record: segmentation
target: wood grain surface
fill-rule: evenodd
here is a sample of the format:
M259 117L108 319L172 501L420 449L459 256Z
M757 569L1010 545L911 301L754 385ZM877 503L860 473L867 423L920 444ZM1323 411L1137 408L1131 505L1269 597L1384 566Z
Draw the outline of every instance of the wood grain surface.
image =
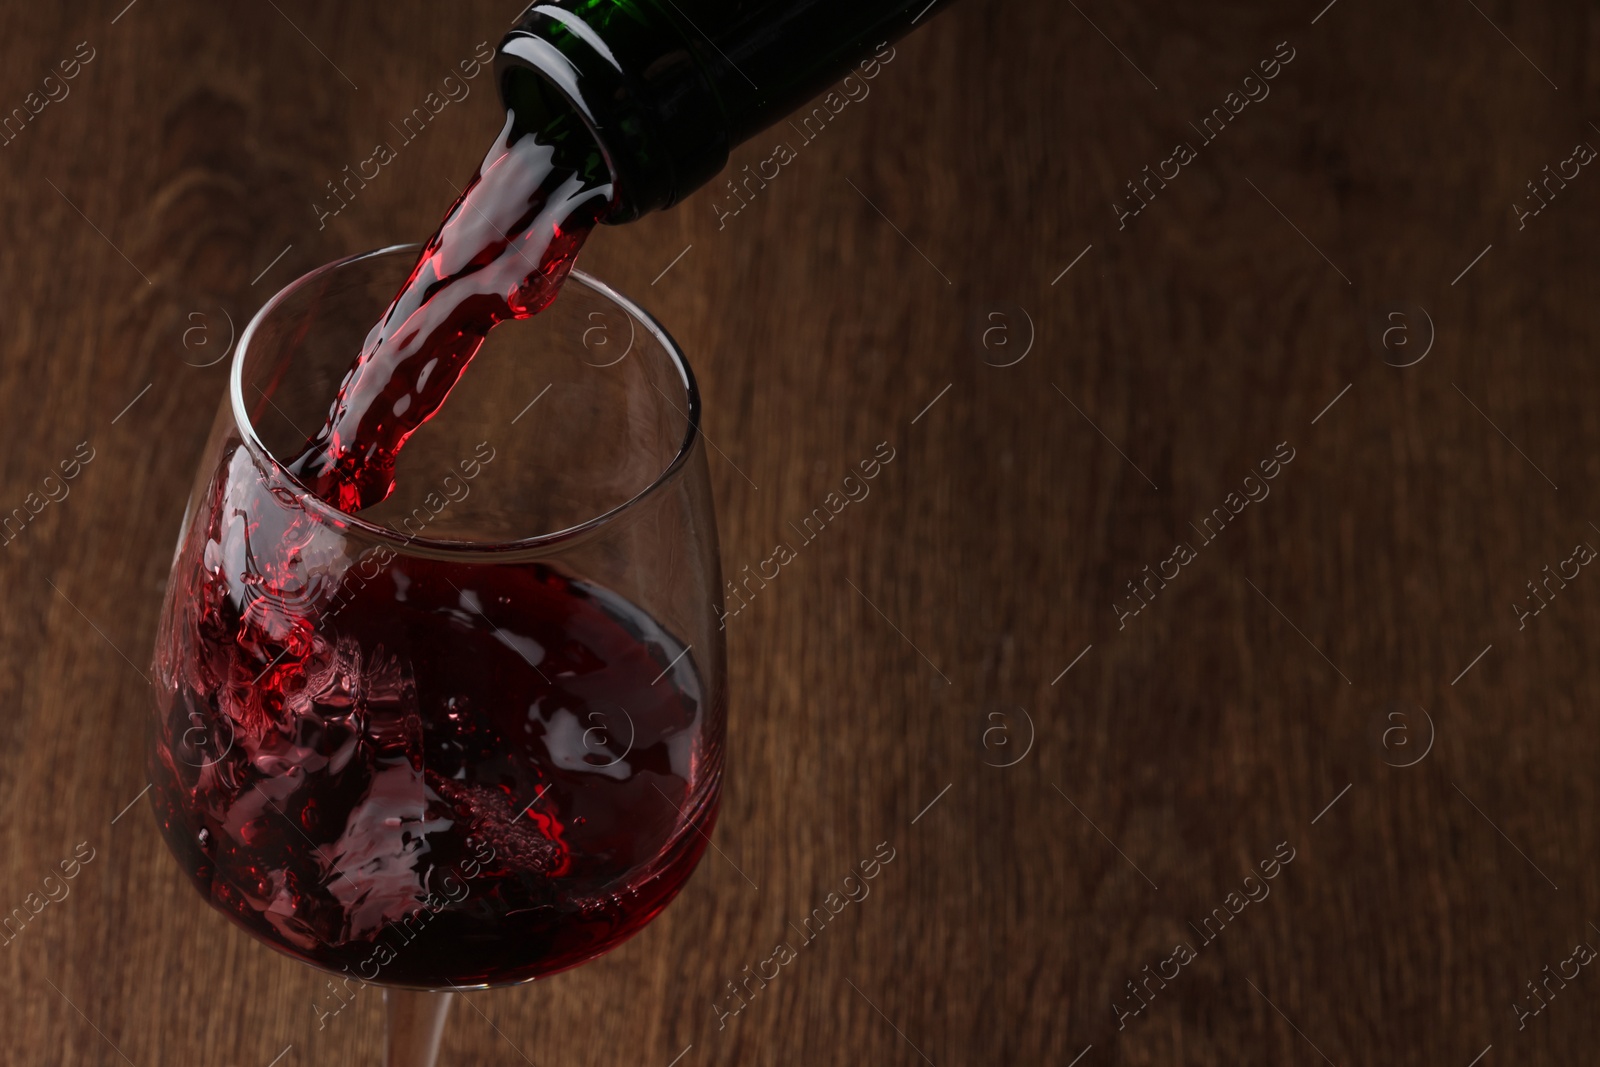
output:
M1600 942L1600 667L1584 645L1600 623L1600 576L1584 564L1600 537L1596 279L1600 175L1576 145L1600 146L1600 15L1582 3L1454 0L1204 4L962 0L900 44L868 88L808 144L782 127L734 153L735 172L792 141L797 156L734 216L724 187L592 240L582 264L656 312L691 354L704 388L726 573L753 569L883 441L894 462L730 621L730 770L715 851L660 920L611 956L543 983L470 995L448 1022L445 1064L1080 1064L1575 1064L1595 1061ZM57 96L0 145L0 513L42 504L0 551L0 913L53 899L0 947L0 1061L17 1064L376 1065L383 1017L376 989L318 1028L319 974L255 943L201 903L162 844L141 789L151 635L195 463L224 385L228 343L275 289L330 258L426 235L499 126L488 76L478 77L321 229L316 204L517 11L507 4L95 1L0 10L0 114ZM796 957L733 1014L729 988L786 942ZM847 904L844 880L883 847L895 857ZM832 902L839 912L808 942L796 926Z

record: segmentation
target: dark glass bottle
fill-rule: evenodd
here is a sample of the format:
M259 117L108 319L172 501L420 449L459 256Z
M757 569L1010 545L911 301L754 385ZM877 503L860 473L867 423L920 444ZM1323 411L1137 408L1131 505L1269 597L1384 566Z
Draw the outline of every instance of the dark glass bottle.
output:
M731 148L777 122L849 72L852 66L922 23L949 0L554 0L529 6L499 45L495 71L502 97L521 127L560 140L593 139L600 155L590 157L591 167L609 169L614 188L613 206L605 222L622 222L676 203L721 171Z

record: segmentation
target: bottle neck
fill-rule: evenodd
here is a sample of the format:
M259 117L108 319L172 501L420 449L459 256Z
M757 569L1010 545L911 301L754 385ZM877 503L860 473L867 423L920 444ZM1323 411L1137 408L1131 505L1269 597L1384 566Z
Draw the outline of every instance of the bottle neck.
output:
M623 222L675 204L714 177L726 163L731 148L784 118L882 46L921 24L947 0L675 0L554 0L529 6L500 44L495 71L503 100L522 130L533 132L560 125L575 113L587 126L612 177L614 200L605 222Z

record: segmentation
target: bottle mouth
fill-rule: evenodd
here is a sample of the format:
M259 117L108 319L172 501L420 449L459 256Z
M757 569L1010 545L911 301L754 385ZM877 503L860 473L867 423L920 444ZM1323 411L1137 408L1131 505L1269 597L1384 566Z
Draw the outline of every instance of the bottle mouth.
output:
M612 204L602 223L630 222L649 212L672 206L715 176L728 161L728 122L715 90L674 23L651 15L641 4L567 2L584 13L549 3L531 5L499 44L495 60L495 77L504 105L517 116L517 127L537 132L574 115L586 126L612 178ZM605 35L594 24L606 26Z
M496 60L504 66L498 77L501 99L516 118L515 128L521 131L542 131L568 122L574 116L582 121L610 179L612 199L600 222L607 224L631 221L646 212L626 192L635 186L621 180L618 164L600 131L600 126L581 93L576 78L558 80L544 75L543 70L513 62ZM564 74L570 73L554 61L559 55L544 54L547 44L531 36L518 41L518 59L531 55L544 59Z
M685 427L675 452L650 482L619 503L584 520L556 530L508 540L464 540L410 535L330 505L296 478L262 438L246 399L247 362L255 355L254 341L262 325L298 292L342 270L376 258L399 255L414 258L422 246L411 244L392 246L332 261L292 281L265 303L248 324L233 355L229 380L229 400L232 417L245 449L274 482L292 491L298 506L324 524L410 554L455 559L469 558L503 560L545 555L556 546L566 547L587 541L590 536L631 514L677 482L699 441L702 410L698 384L685 355L661 324L635 303L593 277L574 268L564 284L582 287L617 306L649 334L682 383Z

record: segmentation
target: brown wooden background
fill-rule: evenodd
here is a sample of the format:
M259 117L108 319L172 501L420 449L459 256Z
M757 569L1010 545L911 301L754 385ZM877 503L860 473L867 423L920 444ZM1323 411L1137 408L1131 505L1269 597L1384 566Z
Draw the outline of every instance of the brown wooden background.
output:
M1586 966L1520 1027L1512 1005L1582 942L1600 947L1598 576L1586 568L1521 629L1513 604L1582 542L1600 546L1596 277L1600 172L1587 166L1519 230L1524 184L1600 138L1600 16L1581 3L1450 0L1209 4L964 0L904 42L872 86L722 231L708 194L592 241L583 264L654 309L690 352L704 384L727 571L755 564L880 441L898 450L883 476L731 623L731 766L718 847L662 920L607 959L533 987L474 994L449 1022L445 1063L702 1064L1570 1064L1594 1061L1600 974ZM382 1012L375 990L318 1031L315 973L255 944L200 904L158 838L141 794L145 663L184 497L226 373L214 359L272 290L333 257L425 235L498 126L485 76L320 232L311 204L516 11L510 3L246 3L9 4L0 15L0 111L10 111L85 40L94 59L0 154L0 512L20 505L85 440L96 457L0 554L0 912L19 906L81 841L96 857L0 954L0 1060L18 1064L376 1064ZM766 990L719 1031L712 1005L883 841L897 858ZM1285 40L1295 57L1214 143L1199 146L1196 124ZM1285 441L1295 459L1209 546L1190 530ZM1284 841L1295 859L1209 946L1191 930ZM1182 139L1200 154L1123 230L1111 204ZM1112 1003L1182 940L1199 955L1120 1031ZM1122 630L1112 605L1182 540L1198 555ZM771 153L761 137L733 165Z

